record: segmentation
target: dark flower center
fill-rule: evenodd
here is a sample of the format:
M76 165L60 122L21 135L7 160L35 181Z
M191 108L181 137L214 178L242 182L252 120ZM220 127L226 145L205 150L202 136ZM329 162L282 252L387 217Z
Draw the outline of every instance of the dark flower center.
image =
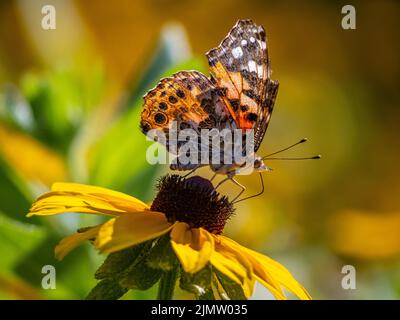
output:
M212 183L208 180L198 176L194 176L186 179L178 175L167 175L161 178L157 186L158 192L151 206L151 210L156 211L163 212L171 223L178 221L187 223L190 227L195 228L201 227L214 234L221 234L227 220L234 212L233 206L226 196L222 196L214 190Z

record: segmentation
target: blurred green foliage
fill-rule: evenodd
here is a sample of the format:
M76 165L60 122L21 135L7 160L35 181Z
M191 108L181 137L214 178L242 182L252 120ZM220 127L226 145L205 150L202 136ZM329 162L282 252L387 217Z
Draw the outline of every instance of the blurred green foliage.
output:
M0 215L0 249L3 257L0 261L0 291L5 298L11 298L14 291L8 287L18 287L17 282L2 286L1 278L13 276L24 282L26 291L37 288L38 296L32 295L27 297L56 298L68 299L85 297L96 282L93 274L102 258L89 250L89 245L79 249L63 262L57 262L53 256L53 249L62 236L75 231L81 223L86 224L94 223L99 217L85 217L71 216L27 220L25 216L35 196L49 187L49 181L44 181L40 175L27 176L22 172L18 172L18 163L13 162L13 154L24 148L24 143L34 140L35 146L49 153L49 158L33 156L22 161L31 161L42 168L53 156L58 157L66 169L65 177L55 170L52 178L54 183L58 178L67 180L74 179L78 174L80 182L102 186L132 194L140 198L150 200L153 192L153 185L157 172L157 167L147 165L145 151L148 144L139 129L139 121L141 109L143 90L150 85L155 85L159 78L183 68L202 69L198 61L181 62L168 54L168 47L175 45L172 39L164 39L154 53L153 61L148 67L143 77L145 84L137 83L124 101L117 106L118 111L112 115L112 119L104 128L94 128L96 138L77 152L75 145L79 145L84 136L83 131L90 126L91 117L96 117L96 108L104 97L105 76L101 66L94 65L90 74L81 74L77 66L49 70L24 74L19 87L7 85L2 93L0 112L2 126L8 137L18 133L23 135L21 141L15 139L15 145L0 157L0 175L1 195L0 210L6 213ZM42 267L49 264L57 267L57 290L41 290ZM130 292L127 297L132 298L153 298L155 289L151 289L149 294ZM17 292L17 297L24 299L25 295ZM13 143L3 138L1 143ZM88 172L79 176L78 172ZM7 289L11 295L7 296Z

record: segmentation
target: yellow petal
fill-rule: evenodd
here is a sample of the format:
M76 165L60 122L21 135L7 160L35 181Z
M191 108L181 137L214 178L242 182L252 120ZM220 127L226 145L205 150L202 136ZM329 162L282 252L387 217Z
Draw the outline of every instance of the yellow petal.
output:
M209 261L214 248L214 242L212 236L205 230L201 228L191 228L185 223L180 222L176 224L171 232L171 244L185 272L192 273L196 273L206 266Z
M68 253L87 240L95 238L102 224L89 228L83 232L78 232L69 236L68 236L61 240L59 244L55 247L55 255L58 260L62 260Z
M109 253L121 250L130 247L148 240L156 238L168 232L173 226L167 220L164 214L156 212L147 211L143 212L139 212L133 215L122 215L112 219L103 224L99 231L94 245L102 252Z
M246 297L250 297L253 291L255 282L255 278L253 276L253 272L252 267L249 261L239 252L234 250L229 246L219 240L219 236L214 235L215 243L215 249L212 255L210 260L212 265L218 270L241 286Z
M51 190L53 191L70 192L76 192L84 194L88 194L97 195L102 198L108 199L121 200L125 200L131 202L137 203L141 205L146 207L147 205L143 202L129 195L120 192L105 188L97 186L88 185L76 183L59 183L53 183Z
M237 243L230 239L222 236L217 237L222 246L228 247L232 250L244 257L250 263L252 267L252 271L255 277L265 286L266 286L277 299L286 299L281 287L280 283L270 274L268 269L267 269L256 259L251 255L247 254L247 252L243 250L245 248Z
M148 205L137 199L128 195L115 191L99 187L92 186L73 183L55 183L52 187L52 191L44 194L37 199L33 204L27 216L40 215L51 215L69 212L74 212L111 215L117 215L135 212L142 212L150 208Z
M242 253L252 264L254 272L258 281L269 289L279 300L280 297L272 290L276 288L276 283L285 288L301 299L307 300L311 299L311 297L302 285L301 286L286 268L277 262L270 258L247 248L226 237L220 236L221 241L235 250Z

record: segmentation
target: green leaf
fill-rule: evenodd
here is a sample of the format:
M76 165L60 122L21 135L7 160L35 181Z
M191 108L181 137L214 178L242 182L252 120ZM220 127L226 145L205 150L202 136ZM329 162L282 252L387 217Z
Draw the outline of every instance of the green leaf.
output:
M101 280L99 279L112 278L117 278L119 274L125 270L137 260L140 256L145 246L144 244L140 244L133 247L113 253L109 254L103 263L95 273L95 278Z
M36 287L41 288L41 282L43 277L42 270L43 266L48 265L54 265L57 271L57 289L61 288L70 292L70 295L76 298L84 297L90 289L95 285L95 281L93 275L96 269L95 263L88 253L91 249L88 243L74 250L62 261L57 261L54 256L54 248L60 240L60 236L53 233L49 232L39 245L32 249L27 255L22 257L15 266L14 271L18 276ZM46 296L53 295L53 290L43 290Z
M46 237L46 232L44 228L28 224L21 223L11 219L0 213L0 269L5 270L13 268L18 262L22 260L43 241Z
M196 296L198 300L216 300L215 296L212 289L207 289L205 293L201 295L198 295Z
M72 110L76 108L76 92L72 79L68 79L68 75L64 72L54 72L50 74L26 74L22 80L22 87L31 107L35 122L35 127L34 134L40 140L60 151L66 152L68 145L72 138L76 128L71 118Z
M180 283L180 287L184 290L192 293L199 297L203 296L205 294L211 290L212 269L210 265L208 265L196 273L192 274L191 273L187 273L182 270L181 274Z
M0 116L2 120L9 124L22 130L32 131L34 125L32 112L28 103L18 88L10 84L5 84L3 92L0 92Z
M76 67L70 67L57 68L49 72L33 73L28 73L23 76L21 83L22 90L30 106L30 114L34 119L32 127L34 135L40 140L51 146L55 149L62 152L67 153L70 144L80 126L86 121L90 109L97 105L101 98L105 82L104 71L100 63L94 63L82 73L82 68Z
M160 279L162 272L161 270L152 268L148 266L145 258L140 261L132 265L122 273L119 282L121 286L127 288L131 289L146 290L153 286L156 282Z
M245 296L241 286L214 268L213 270L227 295L232 300L247 300L246 296Z
M0 153L0 188L1 192L0 211L12 218L22 222L27 220L25 216L31 204L31 198L30 191L27 185L24 181L8 164L3 158Z
M9 218L0 213L0 273L9 280L15 278L16 283L24 283L29 290L34 291L36 290L39 294L51 299L59 299L80 298L87 292L88 287L84 288L81 296L78 289L86 283L85 279L92 277L93 271L86 273L84 271L89 264L87 263L88 257L82 257L78 260L75 260L75 265L79 265L79 273L75 272L73 266L71 259L57 267L57 290L43 290L41 287L41 281L44 275L42 271L43 266L49 264L55 266L57 263L53 256L53 250L55 243L59 242L59 237L56 238L47 232L44 226L37 226L26 223L22 223ZM66 279L72 275L81 279L72 280L73 286L68 286ZM84 264L85 268L82 267L82 260L87 260ZM7 295L7 289L4 293Z
M173 251L170 241L170 234L162 236L158 239L154 246L151 250L147 258L147 263L149 267L156 269L160 269L164 271L169 271L173 269L178 263L177 257Z
M175 292L176 282L179 276L179 267L178 265L170 271L166 271L162 272L161 278L159 284L157 296L158 301L159 300L173 300L174 292Z
M88 300L114 300L118 299L125 294L128 290L128 289L121 287L117 280L113 279L105 279L101 281L91 290L91 291L86 298Z
M109 280L113 282L117 282L120 287L127 289L147 290L155 284L159 279L161 274L161 270L154 269L148 266L147 259L150 249L153 245L153 240L151 240L128 249L113 253L108 256L104 262L96 272L95 277L97 279Z

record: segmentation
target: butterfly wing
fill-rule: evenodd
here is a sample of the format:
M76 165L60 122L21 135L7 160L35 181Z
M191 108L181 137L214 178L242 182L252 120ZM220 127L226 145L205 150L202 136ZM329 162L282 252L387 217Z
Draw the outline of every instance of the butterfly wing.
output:
M278 91L279 86L279 82L272 80L268 80L265 93L264 94L263 99L260 105L259 114L259 119L255 127L254 136L255 145L254 146L254 150L257 151L261 144L268 126L271 116L275 102Z
M269 122L279 85L278 82L270 79L271 73L266 40L266 36L264 28L255 24L250 20L239 20L219 46L211 50L206 54L210 67L211 79L215 84L225 95L225 101L227 108L238 127L244 129L255 129L255 150L256 152L263 138Z
M177 133L181 130L190 128L199 133L201 129L206 129L219 128L228 125L231 118L220 92L206 76L199 72L195 71L181 71L170 77L162 79L155 88L149 91L144 97L144 106L141 116L141 121L140 125L142 132L146 134L152 129L162 130L167 136L166 146L169 150L169 142L168 135L175 121Z

